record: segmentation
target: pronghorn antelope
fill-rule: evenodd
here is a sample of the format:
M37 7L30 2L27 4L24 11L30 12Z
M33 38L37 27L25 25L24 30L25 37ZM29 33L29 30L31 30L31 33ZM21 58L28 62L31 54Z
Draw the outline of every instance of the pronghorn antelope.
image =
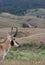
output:
M17 34L17 27L16 29L16 33L14 34L12 34L13 30L13 26L11 29L11 33L9 33L7 34L7 38L5 39L3 43L0 44L0 60L5 58L5 57L12 46L14 46L18 47L19 45L15 40L15 38Z

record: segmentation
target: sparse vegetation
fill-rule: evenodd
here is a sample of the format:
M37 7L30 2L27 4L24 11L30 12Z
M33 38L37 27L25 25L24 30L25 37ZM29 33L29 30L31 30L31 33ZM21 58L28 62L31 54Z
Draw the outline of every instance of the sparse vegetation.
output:
M34 44L27 44L29 43L25 44L22 46L18 48L12 48L10 51L7 55L5 61L6 59L10 60L8 59L17 60L42 60L40 59L45 60L45 46L43 45L39 45L42 47L38 48L33 47Z

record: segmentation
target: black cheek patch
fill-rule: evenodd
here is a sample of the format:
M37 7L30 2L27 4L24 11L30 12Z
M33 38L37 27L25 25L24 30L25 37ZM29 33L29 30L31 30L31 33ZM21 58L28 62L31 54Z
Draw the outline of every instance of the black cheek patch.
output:
M12 39L11 44L11 46L14 46L14 43Z

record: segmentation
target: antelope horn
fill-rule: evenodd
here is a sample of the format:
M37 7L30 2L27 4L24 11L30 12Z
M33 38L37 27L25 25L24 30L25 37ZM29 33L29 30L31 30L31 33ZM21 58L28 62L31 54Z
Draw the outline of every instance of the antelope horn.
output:
M17 26L16 29L16 33L12 36L15 37L16 37L18 30Z
M11 27L11 35L13 32L13 27Z

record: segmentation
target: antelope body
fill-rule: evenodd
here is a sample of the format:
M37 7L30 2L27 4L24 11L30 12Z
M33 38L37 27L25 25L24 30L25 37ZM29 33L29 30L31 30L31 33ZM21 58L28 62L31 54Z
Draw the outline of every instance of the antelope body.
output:
M7 54L12 46L14 46L18 47L19 45L16 43L15 38L17 34L17 30L16 28L16 32L13 36L12 33L13 28L11 28L11 33L12 34L8 33L7 37L4 41L4 42L0 44L0 60L4 59Z

